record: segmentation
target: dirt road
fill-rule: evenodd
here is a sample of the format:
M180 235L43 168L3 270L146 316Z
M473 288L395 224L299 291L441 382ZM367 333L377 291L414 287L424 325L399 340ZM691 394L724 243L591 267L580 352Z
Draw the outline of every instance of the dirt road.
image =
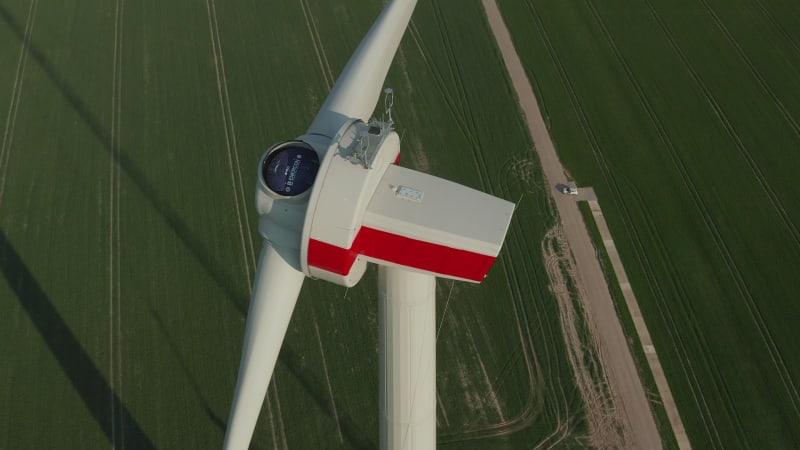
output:
M564 170L554 148L537 103L533 90L512 43L510 36L494 0L482 0L485 10L526 118L531 136L542 164L546 181L552 188L553 199L558 211L565 236L574 257L577 271L576 280L580 292L585 293L584 307L598 343L598 352L603 362L615 403L624 420L625 447L641 449L657 449L663 446L646 395L613 305L609 290L590 238L574 198L555 192L555 184L567 182Z

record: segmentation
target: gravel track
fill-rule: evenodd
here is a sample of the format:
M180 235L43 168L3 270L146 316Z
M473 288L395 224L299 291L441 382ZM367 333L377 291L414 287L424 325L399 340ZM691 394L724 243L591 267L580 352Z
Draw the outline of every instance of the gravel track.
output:
M654 449L662 447L662 442L644 390L614 307L609 290L590 238L574 199L559 195L553 195L567 242L575 260L577 272L575 280L580 292L585 292L584 305L588 317L597 333L598 349L603 359L610 390L623 418L622 429L626 447ZM548 183L553 187L556 183L566 181L565 171L559 160L538 106L533 90L513 45L509 34L494 0L483 0L489 22L505 61L511 80L516 91Z

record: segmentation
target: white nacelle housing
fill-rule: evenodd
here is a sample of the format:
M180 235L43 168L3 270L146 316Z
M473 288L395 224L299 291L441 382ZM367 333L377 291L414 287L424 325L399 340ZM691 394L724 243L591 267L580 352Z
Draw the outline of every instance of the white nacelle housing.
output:
M311 134L273 146L263 157L260 165L257 198L261 234L286 257L289 262L307 275L346 286L354 286L363 275L368 261L384 265L401 267L436 276L478 282L483 280L500 251L514 208L512 203L434 176L393 165L399 154L399 138L388 123L373 122L369 124L353 119L344 123L333 138Z
M419 172L392 165L399 153L399 137L386 124L374 123L368 126L359 121L351 121L340 129L327 151L311 193L301 241L300 261L303 271L310 276L351 287L361 279L369 260L383 265L398 266L438 276L478 282L483 280L499 252L514 209L513 204L461 185Z
M399 137L388 124L376 122L367 125L359 120L351 120L343 125L332 141L321 164L317 180L310 195L308 211L303 229L301 245L301 266L307 275L351 287L360 280L366 268L366 261L354 252L353 245L358 235L367 206L381 178L390 164L396 160L399 153ZM325 270L347 266L347 270Z

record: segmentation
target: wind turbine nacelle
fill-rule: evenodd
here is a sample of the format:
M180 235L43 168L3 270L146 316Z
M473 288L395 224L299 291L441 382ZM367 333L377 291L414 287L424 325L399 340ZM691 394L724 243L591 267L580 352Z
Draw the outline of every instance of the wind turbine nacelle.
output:
M464 186L423 173L393 165L399 154L399 138L388 123L374 121L367 124L355 118L344 123L332 139L316 134L307 134L294 141L280 143L269 149L261 160L257 196L261 234L306 275L349 287L355 285L363 276L368 262L401 267L441 277L477 282L484 279L500 251L514 208L512 203Z
M301 250L306 248L307 239L303 238L311 225L317 209L321 209L320 214L337 226L349 229L358 228L358 223L380 177L390 163L396 160L399 154L399 138L387 123L372 122L368 125L360 120L352 119L346 121L332 139L319 134L306 134L295 140L274 144L260 159L256 193L256 205L259 215L259 230L263 237L284 255L294 267L314 277L301 261ZM338 284L352 285L359 280L365 269L365 262L359 272L352 272L351 281L336 280ZM325 205L342 209L336 214L331 214ZM334 191L325 193L325 186ZM320 208L320 198L324 199Z

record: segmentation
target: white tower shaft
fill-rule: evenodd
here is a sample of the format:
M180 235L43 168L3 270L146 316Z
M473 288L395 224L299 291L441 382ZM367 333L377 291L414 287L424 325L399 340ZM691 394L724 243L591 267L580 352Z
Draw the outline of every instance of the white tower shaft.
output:
M229 450L241 449L246 450L249 446L267 390L305 275L286 261L272 245L265 241L262 250L257 268L252 299L248 316L238 378L223 448Z
M433 450L436 446L436 376L435 297L435 277L394 267L379 266L380 388L380 425L381 449L396 450L402 449Z

